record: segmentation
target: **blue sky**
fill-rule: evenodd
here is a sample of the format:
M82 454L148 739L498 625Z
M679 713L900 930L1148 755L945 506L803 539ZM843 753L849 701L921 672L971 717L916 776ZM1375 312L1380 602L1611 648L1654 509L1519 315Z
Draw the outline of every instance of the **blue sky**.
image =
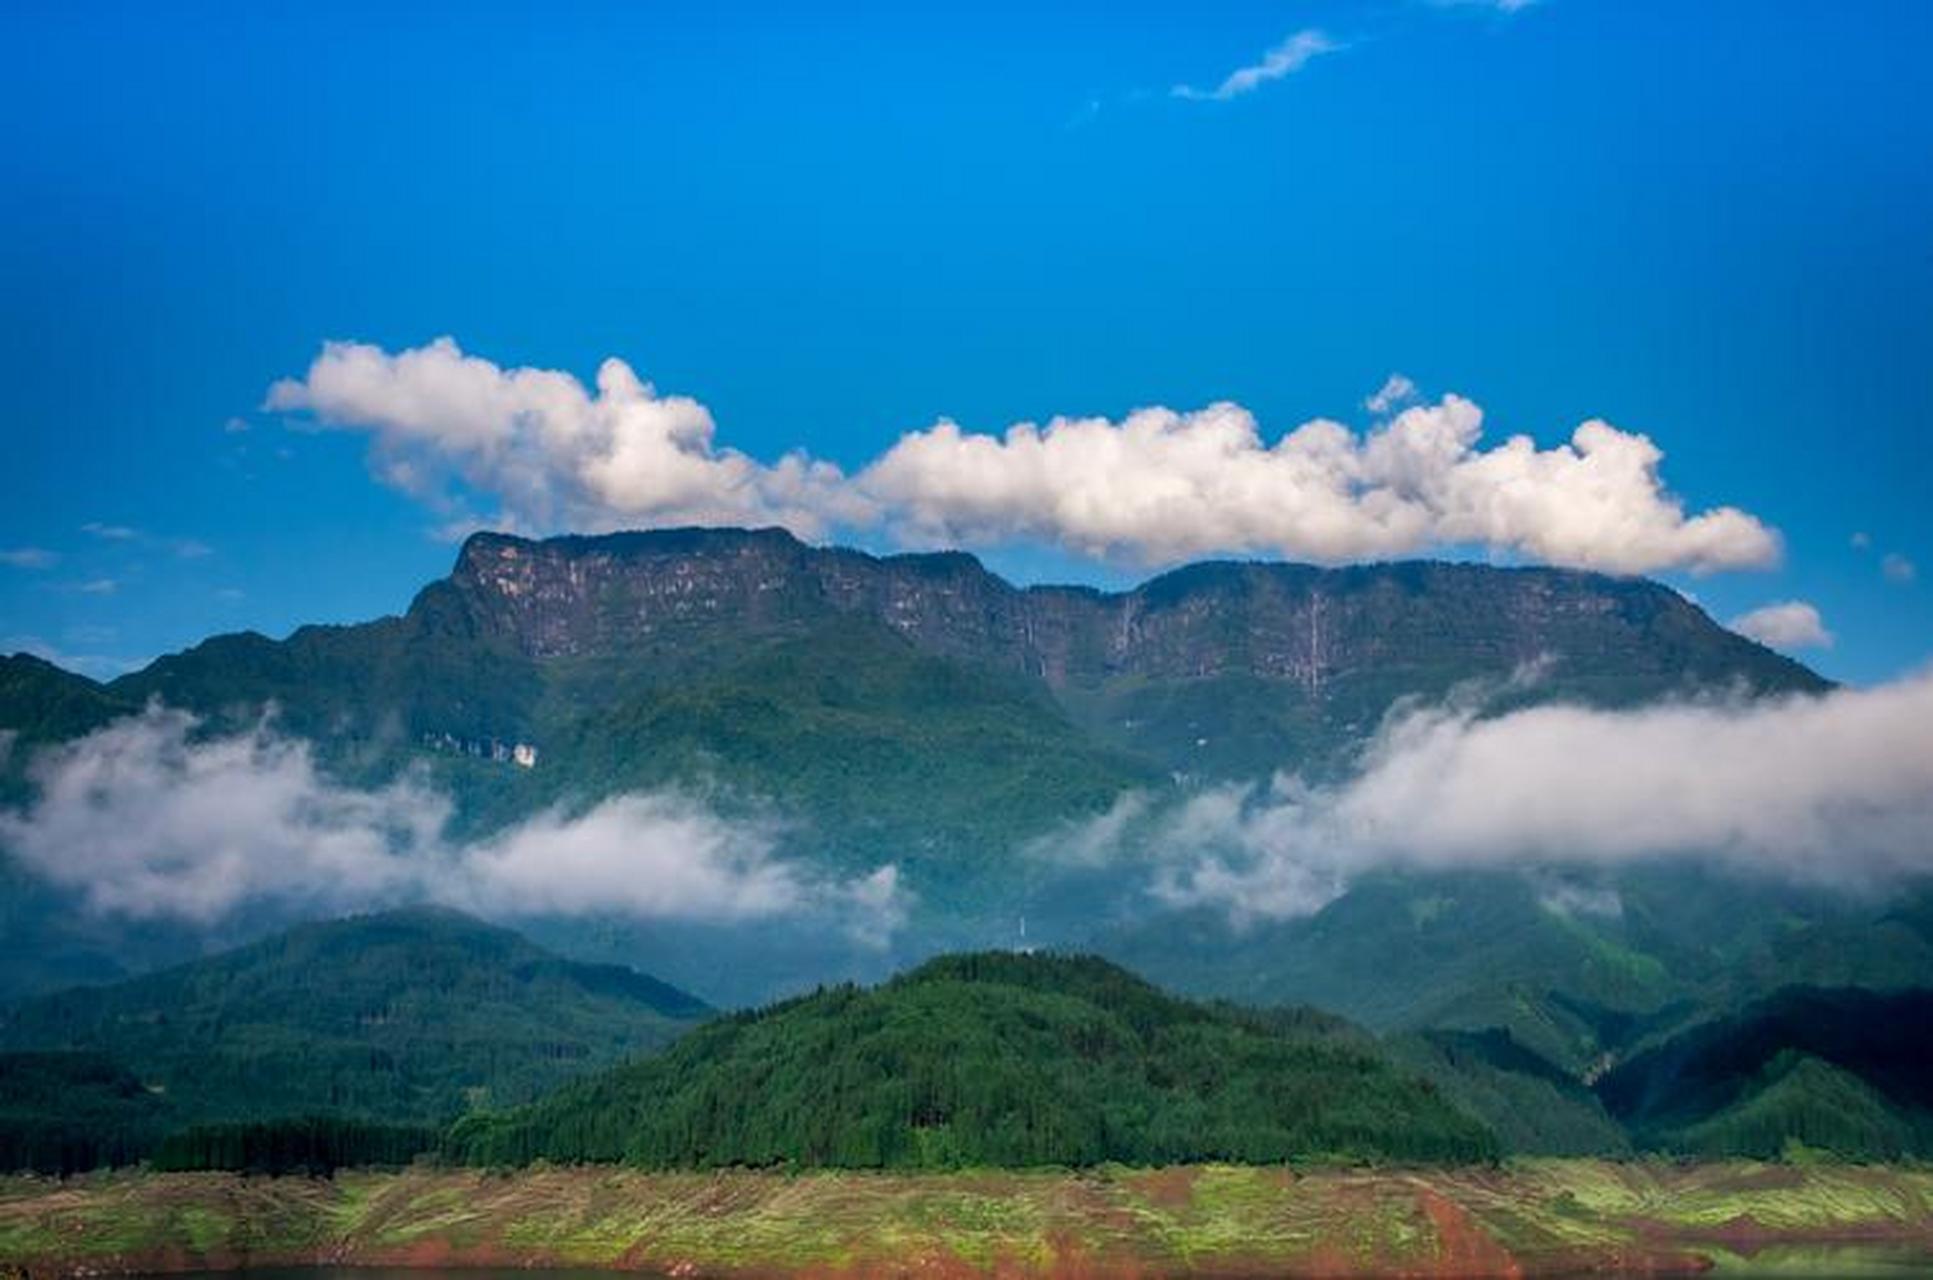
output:
M1876 681L1921 664L1933 649L1933 476L1918 420L1933 378L1933 110L1918 83L1933 7L1912 3L1703 4L1546 0L1520 8L1391 0L1383 4L881 7L726 6L10 6L0 20L0 373L8 390L0 545L0 648L37 647L100 674L217 632L393 613L451 561L448 511L371 476L371 429L319 431L313 415L262 410L271 383L304 374L327 339L404 351L445 335L494 362L592 375L607 355L708 408L721 442L768 463L797 448L852 473L942 416L982 433L1019 421L1239 401L1271 438L1317 416L1368 427L1362 401L1393 372L1484 406L1486 444L1521 431L1548 448L1596 416L1663 449L1662 478L1692 512L1732 504L1781 534L1777 568L1660 572L1725 618L1777 600L1815 604L1837 643L1800 655L1840 679ZM994 538L988 558L1011 573L1127 580L1136 568ZM1188 100L1306 31L1329 50L1226 100Z

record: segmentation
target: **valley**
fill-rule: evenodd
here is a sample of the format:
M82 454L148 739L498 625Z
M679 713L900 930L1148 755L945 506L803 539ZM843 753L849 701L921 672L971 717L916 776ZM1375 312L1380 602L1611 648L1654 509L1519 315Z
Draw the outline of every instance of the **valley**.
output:
M0 1259L45 1274L241 1262L478 1263L870 1274L892 1257L1017 1274L1449 1274L1697 1267L1726 1251L1836 1241L1925 1242L1933 1101L1924 1084L1933 965L1933 890L1916 880L1858 893L1694 859L1610 865L1363 866L1303 906L1254 916L1175 899L1176 856L1247 856L1190 814L1248 815L1349 780L1422 710L1479 725L1526 710L1782 705L1830 690L1813 672L1724 629L1668 587L1580 572L1414 563L1335 570L1229 561L1180 568L1127 592L1012 587L963 554L872 557L765 530L671 530L540 542L479 534L402 615L365 624L222 636L103 684L22 655L0 661L1 797L29 835L49 790L114 778L152 742L182 771L208 760L293 796L294 850L318 838L396 901L331 911L270 897L250 911L115 914L10 855L0 861L0 1164L66 1181L15 1180L0 1200ZM622 906L638 883L691 872L776 904L765 916L641 915ZM521 856L521 894L579 875L586 849L610 910L524 906L475 877ZM611 824L633 812L672 815L665 828Z

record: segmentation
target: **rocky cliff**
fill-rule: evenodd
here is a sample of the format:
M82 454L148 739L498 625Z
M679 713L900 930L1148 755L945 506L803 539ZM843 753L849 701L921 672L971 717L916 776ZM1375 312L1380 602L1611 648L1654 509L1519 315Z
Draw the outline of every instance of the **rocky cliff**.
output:
M809 547L781 530L685 529L537 541L482 533L466 542L452 577L419 600L417 610L456 608L481 633L534 659L595 658L701 648L712 633L804 632L841 616L879 623L926 653L1043 680L1074 719L1103 740L1167 766L1216 773L1272 768L1307 750L1365 732L1397 697L1440 694L1461 681L1505 679L1528 666L1542 670L1548 694L1614 705L1715 687L1754 693L1821 690L1826 684L1810 670L1721 627L1680 594L1659 583L1565 570L1412 562L1329 569L1282 563L1206 562L1171 571L1125 593L1059 586L1015 587L959 552L878 557L846 549Z

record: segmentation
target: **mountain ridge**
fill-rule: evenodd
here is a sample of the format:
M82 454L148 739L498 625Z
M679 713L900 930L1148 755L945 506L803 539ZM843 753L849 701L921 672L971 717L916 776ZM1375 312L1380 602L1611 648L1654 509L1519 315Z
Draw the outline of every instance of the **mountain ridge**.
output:
M866 607L938 652L977 618L988 641L1014 649L1008 661L1055 685L1101 674L1218 674L1211 664L1179 659L1166 632L1177 622L1196 635L1206 622L1195 602L1204 595L1249 596L1254 604L1298 605L1290 593L1304 591L1316 605L1299 616L1308 629L1287 628L1278 643L1251 651L1256 673L1321 682L1330 661L1324 601L1342 602L1368 589L1396 587L1416 593L1436 587L1488 581L1528 588L1513 623L1534 620L1537 596L1550 601L1548 614L1607 612L1614 602L1638 622L1658 615L1680 624L1707 616L1675 590L1649 579L1546 566L1490 566L1443 560L1413 559L1331 567L1260 559L1207 559L1164 570L1123 591L1061 584L1016 585L987 569L975 555L957 550L876 555L842 546L811 547L780 528L744 529L694 527L534 539L487 531L469 535L446 582L472 594L490 590L507 600L555 605L560 597L538 574L569 563L568 582L578 588L611 586L607 566L658 560L670 582L639 597L673 619L691 614L678 598L696 596L698 607L716 611L722 593L698 594L693 587L718 584L717 574L700 574L701 562L729 558L754 571L804 570L827 601L852 612ZM1767 665L1798 686L1820 691L1829 685L1798 663L1711 623L1732 658L1771 658ZM546 630L525 621L520 633L531 656L568 656ZM1103 645L1059 625L1074 609L1086 609ZM1543 650L1522 631L1512 662L1537 661ZM771 595L779 584L767 577L745 599ZM930 591L924 602L906 591L913 582Z
M1092 747L1135 757L1159 772L1211 778L1264 778L1285 767L1332 773L1400 698L1440 698L1472 680L1503 686L1526 667L1540 670L1538 697L1617 707L1727 687L1762 693L1822 692L1832 685L1799 663L1727 630L1667 585L1570 569L1411 561L1329 568L1272 561L1208 560L1168 570L1126 591L1059 585L1015 586L961 551L876 556L850 548L809 546L783 530L691 527L537 539L478 532L464 542L451 573L420 590L404 613L360 624L299 628L283 641L248 632L215 637L103 686L117 698L138 703L155 696L205 710L281 697L296 729L321 733L340 705L305 722L302 702L333 686L412 731L524 737L583 703L720 671L755 641L805 641L833 626L871 626L929 657L1033 685Z
M563 958L508 929L445 908L408 907L301 925L230 950L104 986L76 987L0 1008L0 1051L108 1054L163 1090L180 1122L239 1121L321 1111L386 1122L442 1122L478 1099L526 1101L581 1071L661 1046L712 1012L700 999L646 974Z

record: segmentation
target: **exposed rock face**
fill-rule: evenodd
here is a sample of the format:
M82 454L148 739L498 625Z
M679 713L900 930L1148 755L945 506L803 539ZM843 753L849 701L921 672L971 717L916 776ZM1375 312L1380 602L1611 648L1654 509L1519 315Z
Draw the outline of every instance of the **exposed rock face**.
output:
M718 627L758 630L810 625L830 613L858 614L882 622L928 652L1034 674L1058 690L1099 686L1122 678L1170 681L1246 676L1298 685L1312 694L1350 675L1408 670L1498 675L1537 662L1653 686L1740 684L1754 691L1823 689L1826 683L1808 670L1720 627L1675 591L1654 582L1566 570L1410 562L1332 569L1280 563L1206 562L1172 571L1123 594L1068 587L1016 588L962 552L876 557L850 550L809 548L782 530L686 529L535 541L482 533L466 542L451 581L480 629L537 658L601 656Z

